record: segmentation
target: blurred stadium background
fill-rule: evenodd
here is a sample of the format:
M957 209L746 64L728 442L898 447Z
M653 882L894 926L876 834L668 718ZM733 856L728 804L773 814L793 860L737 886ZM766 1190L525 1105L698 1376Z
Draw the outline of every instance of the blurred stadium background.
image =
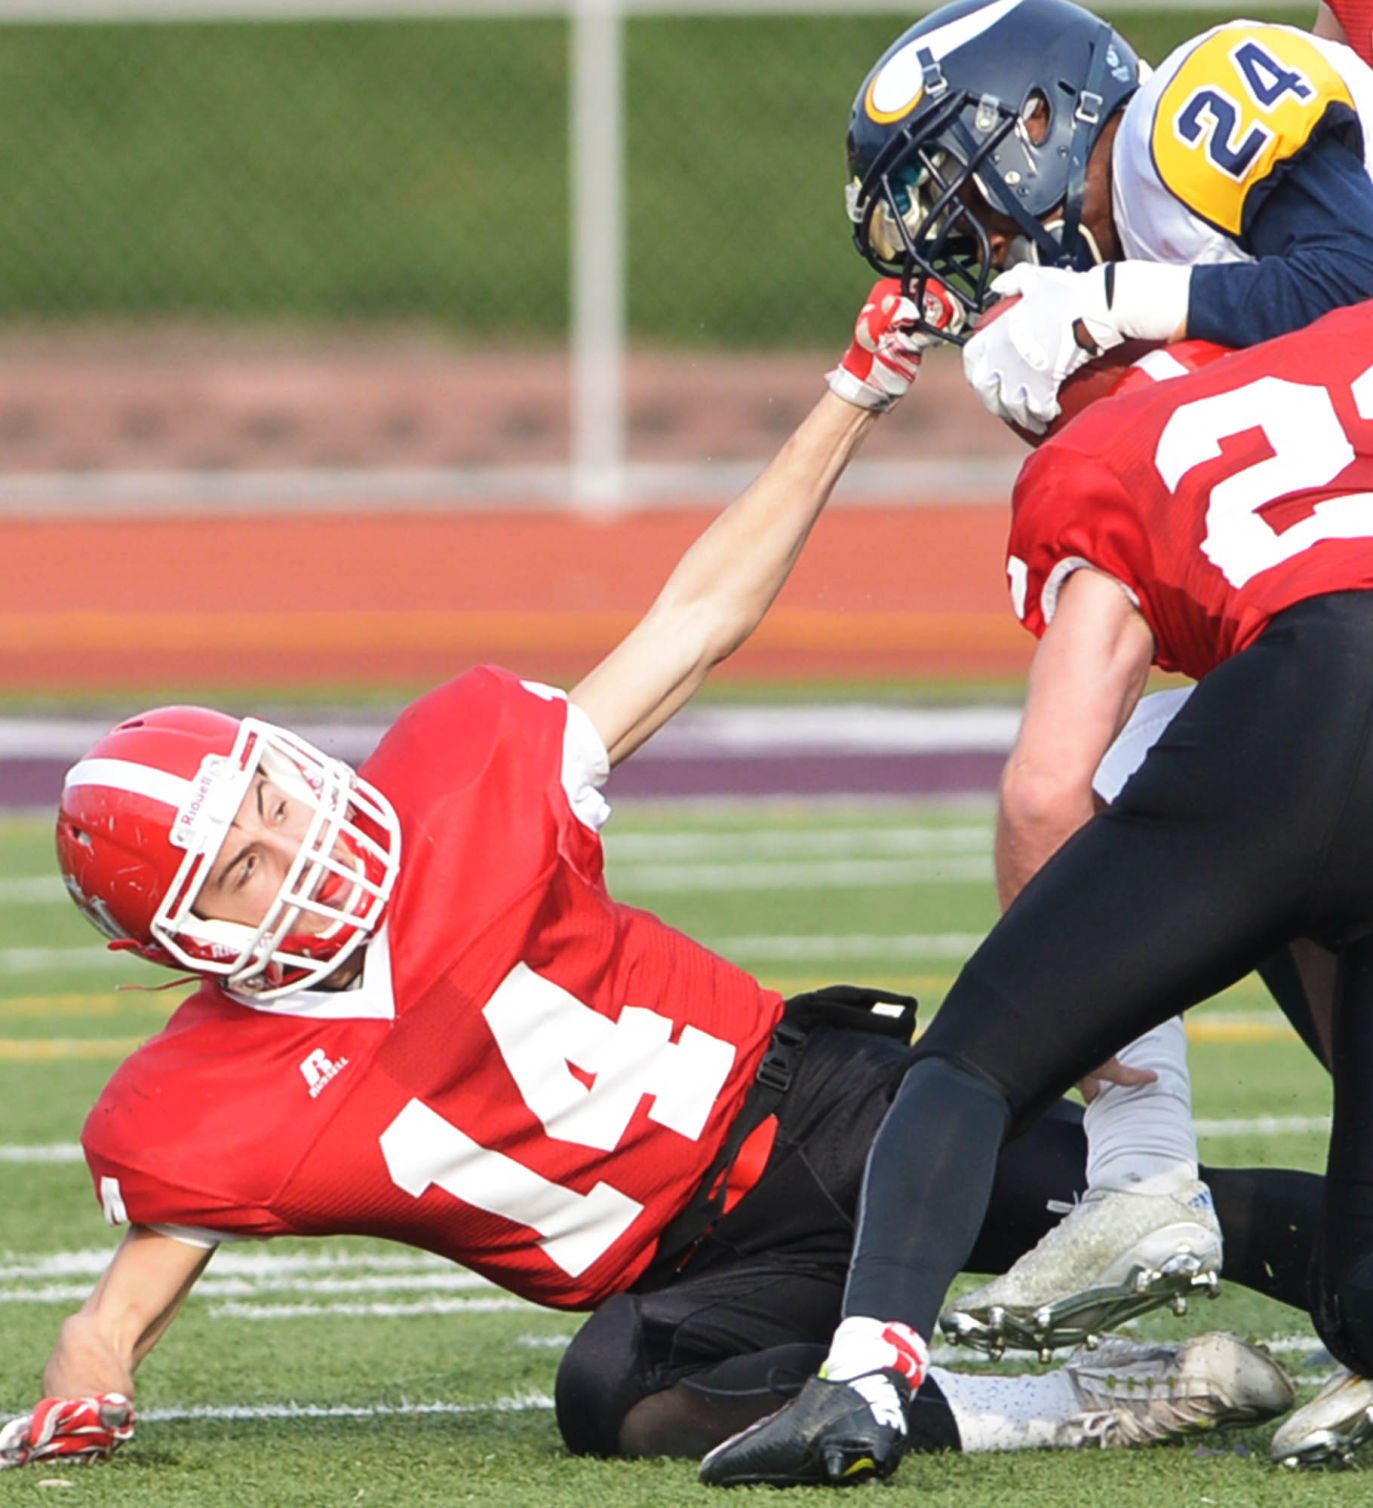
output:
M0 597L0 694L16 697L290 684L423 684L471 659L498 658L556 678L577 674L630 623L689 536L763 461L817 395L870 279L849 242L841 201L844 123L865 69L920 8L878 0L0 0L0 516L7 539ZM773 622L735 670L747 679L1018 675L1029 647L1003 610L1001 513L1019 446L970 403L951 352L929 360L920 393L876 435ZM1223 13L1180 7L1110 15L1152 57Z

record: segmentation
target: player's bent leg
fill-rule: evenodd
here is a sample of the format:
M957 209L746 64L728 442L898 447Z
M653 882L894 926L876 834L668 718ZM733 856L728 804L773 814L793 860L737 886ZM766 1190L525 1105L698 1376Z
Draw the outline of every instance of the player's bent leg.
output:
M653 1388L650 1359L645 1345L638 1298L622 1293L611 1298L588 1319L569 1344L559 1366L555 1384L555 1416L565 1445L573 1454L612 1457L620 1455L620 1427L633 1405Z
M565 1445L572 1453L608 1457L700 1457L710 1448L794 1398L824 1360L826 1346L819 1338L728 1355L730 1345L746 1345L723 1302L714 1316L708 1296L697 1310L680 1293L615 1295L585 1323L564 1353L555 1384L556 1415ZM828 1313L837 1313L837 1295L833 1296Z

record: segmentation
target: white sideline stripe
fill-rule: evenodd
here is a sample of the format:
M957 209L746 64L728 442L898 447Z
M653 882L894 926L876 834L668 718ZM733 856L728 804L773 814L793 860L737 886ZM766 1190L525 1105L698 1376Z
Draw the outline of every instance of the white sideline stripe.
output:
M704 706L684 709L636 755L636 761L647 760L841 753L929 754L934 753L1009 752L1020 722L1019 708L995 705L939 708L888 706L870 703L834 706ZM109 730L110 722L83 718L33 718L0 716L0 758L50 758L77 761ZM292 729L330 754L353 761L370 753L389 726L389 719L326 717L293 719ZM0 475L0 503L12 480ZM47 8L54 0L38 0Z
M1195 1128L1199 1136L1220 1137L1237 1137L1259 1135L1280 1135L1330 1132L1332 1119L1327 1115L1282 1117L1264 1116L1245 1119L1195 1120Z
M616 884L626 890L673 893L709 890L718 892L769 889L823 888L833 885L877 887L901 884L990 882L994 876L990 857L958 857L943 859L915 860L838 860L806 865L783 863L613 866Z
M260 1300L279 1293L307 1292L313 1295L349 1296L376 1293L436 1292L461 1292L473 1289L490 1289L493 1285L455 1268L452 1276L436 1274L323 1279L306 1274L291 1282L267 1277L258 1280L210 1274L200 1279L195 1289L204 1299L221 1301L220 1310L234 1309L239 1301ZM81 1302L88 1294L90 1281L49 1285L33 1288L0 1288L0 1304L28 1303L39 1304ZM499 1299L434 1300L437 1305L454 1304L453 1311L437 1308L433 1313L456 1312L472 1309L482 1312L483 1306L524 1307L525 1300ZM350 1309L348 1304L287 1305L283 1308L314 1312L344 1313ZM379 1307L403 1314L408 1306L399 1301L389 1304L379 1302ZM246 1315L257 1319L264 1315Z
M14 973L35 972L51 969L76 969L80 970L110 967L112 955L100 944L94 942L73 947L57 948L12 948L0 949L0 973Z
M84 1161L81 1147L77 1142L27 1145L0 1145L0 1164L72 1164ZM6 1275L7 1269L0 1265L0 1279Z
M61 879L54 877L9 877L0 880L0 901L7 904L51 902L68 897Z
M796 960L825 958L846 959L881 957L915 958L936 957L966 958L982 942L985 933L943 933L939 934L868 934L829 936L732 936L711 938L711 947L728 957L743 956Z
M951 852L989 854L992 850L991 824L953 827L894 826L887 828L864 826L828 828L817 831L768 829L755 831L706 832L681 831L618 833L611 828L605 841L609 860L630 856L638 861L743 855L814 855L919 854Z
M142 1423L210 1421L237 1421L370 1418L545 1411L553 1407L553 1399L541 1392L494 1399L485 1403L467 1404L444 1401L421 1403L354 1405L328 1405L291 1403L248 1405L202 1405L140 1410L139 1417Z
M502 1298L434 1300L391 1303L380 1302L324 1304L303 1303L257 1304L230 1302L212 1305L208 1312L212 1318L251 1321L348 1317L371 1318L414 1318L460 1314L528 1311L539 1307L525 1300L511 1296Z
M213 1268L201 1282L201 1286L213 1276L248 1275L263 1278L349 1272L437 1273L460 1274L466 1287L496 1289L490 1281L431 1254L418 1251L352 1253L331 1246L312 1252L277 1252L266 1246L226 1246L216 1253ZM96 1276L103 1272L114 1249L94 1248L25 1257L0 1263L0 1281L20 1277L53 1277Z

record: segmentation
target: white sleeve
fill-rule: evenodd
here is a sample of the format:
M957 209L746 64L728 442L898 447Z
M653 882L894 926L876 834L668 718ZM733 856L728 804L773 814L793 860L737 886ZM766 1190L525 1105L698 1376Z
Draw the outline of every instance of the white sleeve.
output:
M150 1224L146 1228L183 1244L203 1250L214 1250L219 1244L252 1238L227 1234L205 1228L168 1224Z
M573 812L583 824L594 831L600 831L611 815L611 806L600 792L610 773L609 756L604 744L590 717L576 703L568 702L562 757L562 783Z

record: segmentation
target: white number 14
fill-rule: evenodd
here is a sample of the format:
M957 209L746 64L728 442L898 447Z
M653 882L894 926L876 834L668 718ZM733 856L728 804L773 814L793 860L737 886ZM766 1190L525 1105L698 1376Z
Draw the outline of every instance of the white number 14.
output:
M552 1139L607 1151L619 1144L643 1096L650 1096L649 1117L690 1140L698 1140L734 1062L734 1047L689 1025L672 1044L672 1020L648 1009L626 1006L614 1022L521 963L501 982L482 1012L524 1101ZM411 1099L380 1136L381 1149L393 1182L417 1199L435 1184L463 1202L537 1231L544 1254L570 1276L578 1276L624 1234L643 1206L602 1180L585 1195L543 1177L504 1154L483 1146L418 1099Z

